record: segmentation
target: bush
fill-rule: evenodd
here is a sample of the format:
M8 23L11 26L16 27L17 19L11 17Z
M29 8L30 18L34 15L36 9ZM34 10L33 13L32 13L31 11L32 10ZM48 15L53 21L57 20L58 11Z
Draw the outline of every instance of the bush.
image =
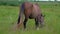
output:
M3 1L0 1L0 5L7 5L7 3Z
M1 1L0 0L0 5L6 5L13 6L17 6L21 3L17 1L7 1L9 2L5 1L7 2Z

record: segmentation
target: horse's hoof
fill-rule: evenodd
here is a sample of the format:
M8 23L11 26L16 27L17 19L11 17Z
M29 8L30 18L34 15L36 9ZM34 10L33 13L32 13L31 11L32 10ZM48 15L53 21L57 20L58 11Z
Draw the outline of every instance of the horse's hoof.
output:
M42 28L46 25L41 25L40 28Z
M24 32L26 29L27 28L23 28Z
M39 28L36 29L39 30Z

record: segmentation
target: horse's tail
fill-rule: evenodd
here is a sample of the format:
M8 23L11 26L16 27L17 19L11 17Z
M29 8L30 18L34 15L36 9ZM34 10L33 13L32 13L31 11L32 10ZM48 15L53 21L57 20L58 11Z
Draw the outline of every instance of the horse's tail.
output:
M24 10L24 5L23 3L20 7L19 15L18 19L18 23L16 24L19 24L23 22L23 18L22 20L23 16Z
M20 7L19 14L17 25L18 30L22 25L23 23L23 18L24 6L21 5Z

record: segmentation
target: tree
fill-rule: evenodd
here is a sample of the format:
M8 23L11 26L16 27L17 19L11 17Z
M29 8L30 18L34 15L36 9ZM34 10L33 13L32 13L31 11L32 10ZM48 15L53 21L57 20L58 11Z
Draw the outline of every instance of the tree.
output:
M56 1L58 0L54 0Z

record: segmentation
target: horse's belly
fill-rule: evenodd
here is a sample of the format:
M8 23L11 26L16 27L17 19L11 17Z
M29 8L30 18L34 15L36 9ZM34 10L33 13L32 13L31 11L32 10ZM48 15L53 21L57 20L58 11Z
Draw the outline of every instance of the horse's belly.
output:
M39 13L35 12L34 12L28 17L31 19L33 19L37 17Z
M30 19L33 19L35 17L29 16Z
M35 18L41 13L38 11L34 11L36 10L32 11L32 15L30 15L34 18Z

